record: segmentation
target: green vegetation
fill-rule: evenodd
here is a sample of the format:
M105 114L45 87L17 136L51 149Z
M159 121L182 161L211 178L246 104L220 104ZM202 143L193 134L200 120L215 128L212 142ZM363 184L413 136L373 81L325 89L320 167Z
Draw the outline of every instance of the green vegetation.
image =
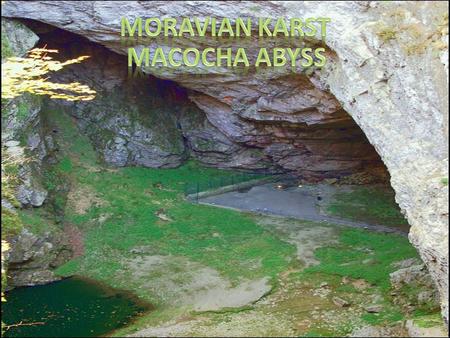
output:
M18 209L18 215L20 222L26 226L27 230L31 231L32 233L37 235L42 234L49 231L58 231L59 227L51 221L51 217L48 213L44 208L38 208L34 210L22 209Z
M336 337L336 332L331 330L323 329L310 329L306 334L301 336L302 337Z
M18 215L10 210L2 206L1 210L2 224L1 222L2 228L2 238L5 238L16 235L20 232L22 228L22 224L20 219Z
M410 305L415 307L413 313L414 317L418 317L427 316L436 313L440 313L440 308L437 302L418 302L419 294L424 291L429 291L425 286L418 283L414 283L407 285L403 285L400 290L402 297L402 299Z
M270 276L273 284L278 285L281 273L299 267L294 246L282 241L276 234L265 230L257 224L252 216L230 210L188 203L184 198L184 188L187 182L203 182L236 174L231 171L203 168L192 161L177 169L153 169L132 167L116 169L100 165L88 139L80 134L71 119L61 112L49 111L46 116L50 128L59 130L56 136L60 150L59 161L45 172L46 184L51 196L48 207L61 211L63 223L78 227L84 233L83 254L58 268L57 273L63 276L79 274L103 281L112 286L133 290L138 296L157 305L157 310L144 316L128 327L114 333L120 335L148 325L157 325L186 314L183 309L172 305L173 295L160 293L155 294L149 285L158 281L162 273L170 277L170 281L178 285L191 277L188 264L193 263L219 271L220 276L235 283L241 280ZM349 299L357 305L366 304L368 295L381 295L379 302L384 307L379 314L360 313L355 320L372 324L390 323L403 319L401 308L391 302L389 294L389 273L396 269L392 263L418 255L405 237L344 228L339 231L339 242L331 247L321 247L314 252L320 264L287 275L296 282L308 282L314 290L323 282L327 282L333 295ZM387 191L358 188L354 191L340 196L329 207L334 213L346 217L371 217L382 223L398 224L400 216L392 196ZM20 213L21 220L38 233L48 226L54 226L54 222L45 223L51 213L36 209ZM161 270L144 271L145 262L133 267L130 262L151 255L184 258L179 261L173 260ZM347 335L352 329L353 322L345 323L333 330L328 326L312 326L306 336ZM371 285L363 292L352 285L342 283L342 276L368 281ZM283 313L290 311L299 302L294 298L277 307ZM204 315L221 321L234 311ZM237 310L245 312L253 311L250 307Z
M29 108L26 103L25 101L19 101L18 103L18 107L17 118L21 121L25 120L28 117L29 113Z
M59 163L58 168L62 173L69 173L72 171L73 167L72 161L68 157L64 157Z
M67 149L59 162L47 174L47 187L56 189L63 181L71 185L71 196L66 196L64 222L75 225L84 231L84 255L60 267L57 272L62 275L81 274L121 287L130 287L133 281L123 279L122 272L127 271L126 260L135 257L130 251L137 247L148 247L153 254L181 256L215 269L232 282L243 278L274 277L287 268L295 251L293 247L283 242L261 228L248 216L234 211L201 205L195 205L185 201L183 194L185 183L195 181L203 182L218 177L227 177L234 172L198 167L193 161L177 169L157 169L139 168L107 169L97 165L95 154L87 139L79 134L72 121L66 115L55 112L49 112L48 120L56 123L61 149ZM160 302L145 290L136 290L139 295L154 302ZM82 203L87 203L89 207L83 207Z
M339 241L335 246L316 249L316 257L320 260L320 264L305 269L299 272L293 272L288 275L288 285L295 285L287 294L289 299L283 298L283 303L278 303L266 310L270 313L290 313L300 316L305 313L301 300L308 295L301 292L296 299L295 292L304 285L308 288L317 289L322 283L326 282L326 288L330 290L329 299L336 295L351 302L350 318L343 314L340 324L330 324L319 319L313 323L305 336L346 336L354 329L355 325L362 326L366 323L372 325L388 325L402 320L406 317L401 306L393 303L391 298L388 279L389 273L397 269L392 263L417 256L416 252L404 237L388 234L375 233L363 230L343 229L340 233ZM118 331L122 334L129 333L148 325L159 325L179 315L172 310L162 309L143 318L128 328ZM382 305L381 313L368 313L360 307L370 305L373 299L376 304ZM356 288L351 282L359 280L369 281L366 287ZM347 277L351 277L350 282L343 284L343 277ZM421 313L421 316L434 312L426 311ZM336 313L345 314L344 308ZM273 299L270 295L267 299Z
M316 256L320 261L319 265L308 268L304 272L317 272L363 279L374 285L378 286L385 290L389 290L389 274L397 269L391 264L408 258L417 257L417 253L405 237L390 234L376 233L358 229L346 229L341 231L340 240L340 244L334 247L320 248L315 252Z
M442 326L442 317L440 313L439 312L431 315L425 315L419 316L414 319L414 323L418 326L424 328Z
M59 275L64 276L70 276L74 274L76 272L80 270L80 258L75 258L69 261L65 264L59 267L57 271Z
M167 307L161 308L159 307L154 310L143 316L138 318L129 325L120 329L116 330L115 332L111 333L111 337L122 337L127 336L131 334L144 327L156 326L162 323L167 322L185 314L185 309L178 307L173 307L169 308Z
M111 278L120 266L120 259L115 264L109 260L111 256L107 255L109 262L104 266L97 267L98 251L115 255L129 252L133 247L147 245L152 247L156 253L165 255L169 254L183 256L203 263L220 271L229 277L236 278L244 276L251 277L263 276L267 274L274 276L288 265L286 259L293 250L257 226L251 219L233 211L200 205L193 205L184 201L180 193L180 189L185 181L196 176L187 166L179 169L164 170L137 168L127 168L114 172L88 173L79 178L82 184L90 187L105 201L104 206L94 206L85 214L80 215L66 209L66 216L69 221L83 228L92 220L98 220L101 214L111 215L102 225L91 228L86 234L86 256L81 264L82 270L94 274L96 278L104 280ZM241 262L262 257L262 267L257 271L248 270ZM156 214L160 210L173 220L167 223L159 220ZM196 179L208 177L213 171L205 170ZM114 195L109 192L114 189Z
M392 303L390 293L389 273L398 269L393 263L413 257L417 257L417 253L406 238L397 235L377 233L358 229L343 229L340 234L339 243L334 246L320 248L315 251L316 257L320 260L320 264L307 268L293 276L318 286L322 282L326 282L338 296L350 300L354 304L367 305L370 299L369 295L375 295L378 299L377 304L383 305L383 310L379 313L364 313L360 316L362 321L372 325L393 323L403 319L404 315L400 306ZM342 284L342 277L367 281L370 285L367 289L359 290L351 284ZM347 334L344 330L338 334Z
M362 314L362 319L366 322L371 325L377 325L387 323L392 323L397 322L404 319L404 316L400 310L394 306L389 306L389 304L387 309L385 308L383 312L379 313L367 313L363 315Z
M441 179L441 183L445 186L448 186L448 177L443 178Z
M18 207L19 203L15 197L15 191L18 181L17 177L19 168L19 164L24 160L13 158L5 154L5 156L2 155L2 189L1 194L2 200L9 202L14 207ZM22 228L22 224L17 214L12 210L2 205L1 211L2 221L1 223L2 227L2 239L18 234Z
M30 115L33 110L37 110L41 104L41 98L40 96L28 93L24 93L24 94L17 98L13 101L17 106L16 117L19 123L23 123ZM23 136L27 135L27 133L24 129ZM9 111L8 107L5 111Z
M357 186L352 189L354 191L338 193L333 196L334 200L326 207L326 211L330 214L336 216L356 220L354 221L372 222L377 224L381 224L393 226L400 225L408 225L407 221L401 213L395 201L393 191L387 189L383 187L372 187L370 188Z
M5 58L13 57L14 55L13 51L11 49L10 45L9 40L6 35L3 31L3 29L2 28L1 39L1 56L2 60L7 59Z

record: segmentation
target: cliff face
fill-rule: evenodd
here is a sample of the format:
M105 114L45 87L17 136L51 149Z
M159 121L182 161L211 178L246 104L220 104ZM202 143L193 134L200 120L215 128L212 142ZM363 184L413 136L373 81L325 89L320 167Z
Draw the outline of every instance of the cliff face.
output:
M355 3L233 2L208 4L178 3L168 6L166 2L44 2L19 2L9 1L4 4L3 16L34 19L80 35L119 54L126 54L127 48L119 42L120 17L223 17L266 17L332 17L326 40L329 62L323 70L295 76L282 71L244 75L234 74L225 68L179 68L174 72L150 68L145 70L160 78L172 80L189 89L188 95L206 115L207 121L203 117L180 120L183 135L191 145L206 163L222 158L238 167L247 160L253 166L267 167L266 162L274 164L274 169L291 170L310 176L345 173L377 165L377 155L369 151L365 136L374 147L389 171L397 201L411 225L410 239L418 249L440 291L444 317L448 319L448 190L446 181L448 177L448 28L448 5L444 3L425 2L377 3L359 2ZM186 40L179 43L200 48L214 42L208 38L204 40ZM218 140L219 149L205 142L209 137ZM194 121L203 128L186 128L186 121ZM250 51L259 48L256 41L250 41L247 47ZM145 45L153 50L162 42ZM192 73L205 75L201 77L187 76ZM353 121L359 125L364 135L359 132ZM122 146L119 140L113 147Z
M43 167L54 149L54 144L51 135L47 133L41 115L42 102L40 98L27 94L16 98L2 100L2 156L27 159L18 168L18 185L16 189L17 202L23 207L40 207L47 198L48 193L43 184ZM53 272L54 268L68 260L71 255L70 247L62 234L62 230L56 229L50 231L35 233L29 230L27 223L18 233L6 234L11 248L6 254L6 259L8 263L8 277L7 288L47 283L59 279ZM37 43L39 37L22 24L14 21L2 19L2 64L7 57L22 56ZM3 198L6 194L2 193L2 217L4 207L7 213L17 215L17 210L9 200Z
M90 56L89 60L57 73L53 77L56 82L82 81L97 91L96 100L87 103L51 102L51 109L62 108L75 117L79 125L90 138L104 161L116 166L135 165L150 167L174 167L179 165L190 155L206 165L224 168L234 168L275 172L293 172L308 178L332 177L363 171L369 171L380 179L384 179L386 174L381 160L360 129L332 95L316 88L305 75L299 75L292 79L287 77L279 79L264 88L259 88L250 75L246 76L246 84L231 84L224 94L224 103L211 96L187 89L172 81L158 79L152 76L129 79L126 58L77 35L49 26L34 22L29 24L40 36L39 46L60 50L57 58L64 59L74 58L81 54ZM232 98L232 91L239 93L239 99ZM255 110L256 101L259 111ZM261 96L261 91L268 95Z

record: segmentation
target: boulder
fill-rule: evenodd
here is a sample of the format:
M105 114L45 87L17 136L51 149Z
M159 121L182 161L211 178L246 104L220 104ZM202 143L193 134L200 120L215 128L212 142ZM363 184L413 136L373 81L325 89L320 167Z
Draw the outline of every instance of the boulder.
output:
M405 285L420 285L433 288L433 282L424 264L418 264L420 265L415 265L405 268L400 269L390 274L390 281L391 285L394 289L398 289Z
M339 307L348 307L352 304L350 302L346 300L336 296L332 298L333 303Z
M62 264L70 258L72 254L69 244L65 241L60 233L53 233L47 232L40 235L33 234L28 229L23 229L21 233L9 240L11 248L7 253L6 259L8 266L8 276L7 289L22 286L29 286L47 283L61 279L53 274L53 269Z
M379 313L383 311L383 306L379 304L374 304L366 306L363 308L369 313Z

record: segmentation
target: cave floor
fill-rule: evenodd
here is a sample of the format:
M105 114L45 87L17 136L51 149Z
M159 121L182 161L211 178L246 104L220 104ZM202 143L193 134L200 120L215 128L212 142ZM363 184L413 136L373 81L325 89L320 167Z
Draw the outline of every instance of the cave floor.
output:
M185 183L231 175L229 171L206 168L190 163L176 169L108 168L100 164L88 139L79 133L72 120L64 114L53 112L49 119L60 132L56 136L59 147L59 162L49 168L46 174L50 198L45 208L25 210L21 216L29 230L37 233L48 230L51 223L54 228L77 228L77 240L77 256L57 269L56 273L61 276L80 275L104 282L113 287L131 291L140 298L155 305L155 309L139 318L129 326L112 333L117 336L133 335L140 336L261 336L346 335L355 328L370 324L386 325L398 322L411 315L392 299L389 290L389 273L398 269L396 263L409 259L419 259L415 250L405 237L394 233L382 233L330 223L266 215L192 203L184 198ZM378 206L371 192L358 191L338 197L347 202L342 205L334 201L327 207L335 215L349 215L357 219L360 213L377 208L384 211L386 198L380 194ZM367 305L378 305L377 313L365 311ZM375 212L378 218L392 215ZM356 206L363 202L364 208Z
M136 337L157 336L338 336L349 334L355 327L360 327L370 324L391 324L403 319L404 315L401 308L393 302L388 292L389 272L401 258L415 255L401 244L406 240L396 234L377 233L358 229L350 229L346 227L326 222L320 223L292 218L252 214L252 219L266 231L296 248L291 264L271 281L270 290L241 306L225 307L226 301L213 311L188 311L196 298L190 298L190 304L184 309L163 308L124 330L118 331L118 335L129 334ZM216 289L215 300L220 301L223 294L233 298L233 289ZM395 336L408 336L401 325L394 326L390 333ZM375 304L382 307L381 313L368 313L364 308ZM149 284L165 285L168 281L160 282L154 279ZM210 275L209 280L213 281L214 277ZM386 260L386 253L391 257ZM246 286L250 291L252 286Z

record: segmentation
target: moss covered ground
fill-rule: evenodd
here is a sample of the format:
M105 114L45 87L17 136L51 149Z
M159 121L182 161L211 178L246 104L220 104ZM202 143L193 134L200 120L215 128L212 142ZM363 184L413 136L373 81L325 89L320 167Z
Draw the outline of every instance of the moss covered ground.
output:
M397 226L408 225L407 221L401 213L399 208L395 201L394 192L389 188L382 186L373 186L369 187L363 186L355 186L352 191L346 192L340 192L332 196L334 200L330 202L326 208L328 214L357 221L368 222L391 226Z
M233 172L200 167L192 162L176 169L153 169L133 167L117 169L108 169L99 165L94 152L87 139L80 135L68 116L50 112L49 121L53 121L58 132L61 153L59 163L48 172L47 188L55 190L64 181L70 185L72 190L89 191L90 195L82 194L77 198L91 200L89 207L81 210L77 207L78 200L71 201L69 197L52 199L57 208L64 208L64 222L77 226L84 231L84 255L60 267L57 272L62 275L83 274L121 287L121 281L114 280L117 273L124 269L123 261L134 256L130 252L134 247L149 246L153 254L182 256L210 267L218 271L230 280L268 276L274 277L289 265L294 249L260 227L248 216L234 211L199 205L194 205L185 200L183 194L185 184L194 181L200 182L219 177L233 175ZM261 259L261 264L250 270L246 262ZM142 291L139 295L153 301L159 301ZM171 221L160 219L161 214Z
M367 281L373 285L377 285L384 290L388 290L390 286L389 279L389 274L395 271L396 269L393 263L406 259L415 257L418 258L417 253L405 237L398 235L379 233L375 233L364 230L354 229L341 230L340 240L339 244L332 247L319 248L316 252L316 257L320 260L321 264L309 268L305 271L312 272L317 272L354 278L361 278Z
M100 280L112 286L132 290L140 297L157 305L157 309L141 318L131 325L114 333L119 336L150 326L157 326L170 321L190 323L184 332L194 335L209 333L225 335L237 327L235 323L240 323L242 331L254 334L284 335L289 332L295 335L320 336L348 334L355 326L367 324L387 324L404 319L405 315L400 307L392 303L389 293L389 273L395 270L391 263L418 256L405 237L321 224L337 228L338 239L316 250L314 255L320 263L304 269L297 259L295 246L289 239L258 224L257 216L236 211L191 203L184 199L184 184L235 174L233 172L201 167L192 161L177 169L119 168L108 168L99 163L88 139L80 134L71 118L66 115L49 111L47 118L50 127L58 131L56 136L59 147L58 162L46 170L46 185L50 192L50 199L45 208L28 211L21 216L24 223L38 232L43 230L47 221L56 212L57 217L47 222L53 226L71 225L81 229L84 239L83 254L58 268L57 273L62 276L77 274ZM260 301L247 307L199 314L172 305L171 299L149 287L141 287L143 283L151 283L150 277L156 280L162 276L134 274L128 263L137 257L136 250L152 255L180 257L217 271L223 278L234 283L247 279L269 277L273 290ZM398 218L391 205L380 196L380 202L374 204L372 197L369 204L374 206L373 214L386 220ZM184 279L185 266L173 263L165 273L176 279ZM368 301L383 305L381 313L368 313L362 308ZM335 296L351 300L352 306L348 308L339 308L330 300ZM367 288L361 289L342 281L346 278L367 281ZM317 294L325 282L329 293L321 296ZM356 197L342 196L344 202L352 203ZM297 221L303 226L314 226L313 222ZM365 193L359 192L362 204L367 200ZM311 317L315 310L317 317Z

